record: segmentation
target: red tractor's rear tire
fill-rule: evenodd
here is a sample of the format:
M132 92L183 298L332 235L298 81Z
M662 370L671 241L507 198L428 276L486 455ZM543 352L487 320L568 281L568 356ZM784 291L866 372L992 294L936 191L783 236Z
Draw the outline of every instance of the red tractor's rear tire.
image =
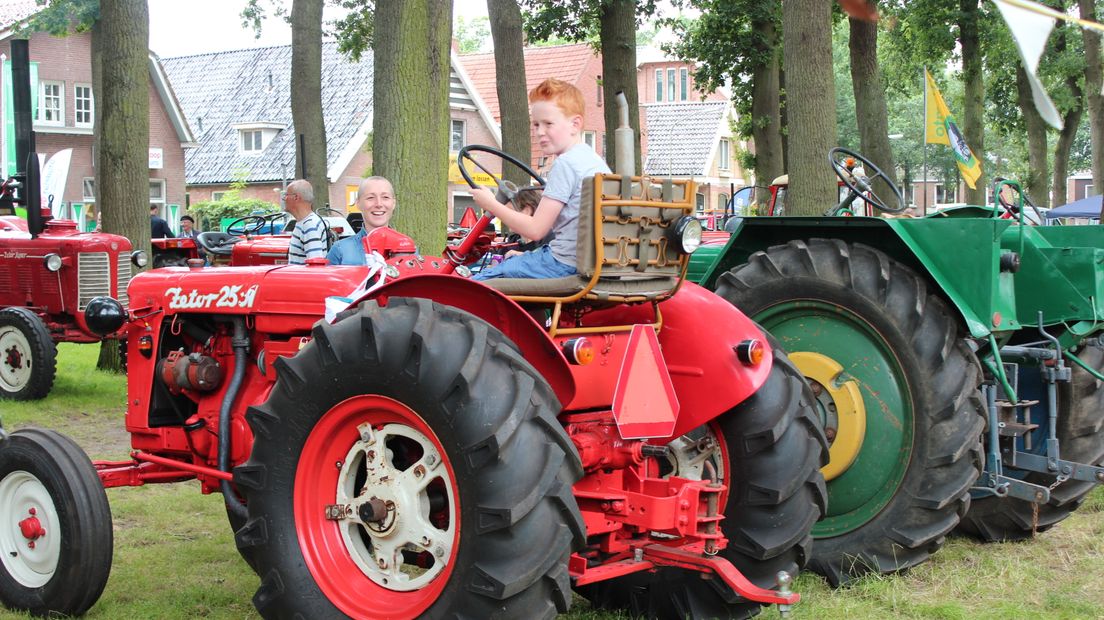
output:
M1096 484L1077 480L1068 480L1053 488L1049 503L1038 505L1015 498L989 496L974 498L967 514L959 526L958 531L988 542L1029 539L1037 532L1046 531L1069 516L1079 507ZM1058 402L1057 435L1060 445L1060 457L1065 460L1098 465L1104 463L1104 385L1081 367L1073 364L1071 368L1071 381L1058 384ZM1104 369L1104 347L1090 345L1077 352L1078 357L1095 369ZM1033 471L1024 477L1025 481L1049 487L1056 482L1056 476Z
M237 545L253 559L262 582L253 602L267 618L392 617L445 617L461 611L473 617L551 618L569 608L571 596L567 562L571 547L584 543L584 528L571 486L583 474L577 453L556 417L560 404L545 381L498 330L470 314L422 299L392 298L386 308L369 301L334 324L319 323L314 327L312 340L294 357L276 362L278 378L269 400L246 414L256 438L250 460L235 469L235 481L249 507L249 520L236 534Z
M775 588L778 571L785 571L794 578L810 557L812 527L824 512L826 501L825 483L819 470L828 460L828 448L809 386L772 338L775 358L769 378L759 390L708 427L709 435L722 437L714 466L728 490L721 527L730 544L720 552L757 586ZM579 589L598 607L627 609L632 617L659 618L746 618L758 613L761 605L739 598L716 578L706 580L697 572L666 568L650 574L637 574ZM673 441L673 451L685 444L701 444L704 428L695 430L690 442ZM676 463L671 474L700 480L702 470L680 471Z
M56 373L56 346L41 319L30 310L20 307L10 307L0 311L0 399L23 400L34 400L46 397L52 388Z
M105 491L90 460L73 440L53 431L22 428L0 444L0 604L10 609L27 611L36 616L75 616L83 614L100 598L109 577L113 552L113 534L110 509Z

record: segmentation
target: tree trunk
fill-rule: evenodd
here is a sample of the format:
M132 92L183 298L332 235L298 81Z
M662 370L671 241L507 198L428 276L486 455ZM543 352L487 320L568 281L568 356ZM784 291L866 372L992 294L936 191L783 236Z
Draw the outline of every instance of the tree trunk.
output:
M1104 83L1104 70L1101 58L1101 38L1098 32L1088 29L1082 29L1086 60L1085 81L1091 136L1093 182L1092 187L1093 194L1104 194L1104 96L1100 93ZM1094 0L1077 0L1082 18L1091 21L1097 20ZM1102 208L1101 221L1104 221L1104 208Z
M1054 165L1052 185L1053 199L1052 206L1057 207L1067 203L1067 188L1068 166L1072 145L1081 123L1083 108L1083 92L1078 77L1072 75L1066 77L1066 83L1070 93L1073 104L1063 117L1063 129L1059 132L1054 151ZM1055 56L1060 57L1065 54L1069 43L1068 37L1072 36L1073 30L1071 26L1060 26L1054 43Z
M394 227L413 237L422 254L435 255L444 249L446 229L447 179L449 140L449 116L448 93L451 72L450 51L452 4L450 0L427 0L423 2L406 2L402 0L378 0L376 4L373 141L374 173L387 177L394 186L398 205L393 222Z
M752 23L752 29L762 33L765 40L770 42L763 45L768 49L759 50L767 60L752 70L752 136L755 148L755 173L756 185L766 186L779 176L785 173L782 143L782 129L780 111L780 84L778 52L778 38L774 23L770 20L763 20ZM767 200L768 196L756 196L756 202Z
M967 185L966 202L977 205L985 204L987 176L986 169L988 162L985 156L984 133L984 101L983 60L980 39L979 23L980 11L977 0L961 0L960 6L961 10L959 23L964 85L964 111L962 128L966 141L981 164L982 173L976 184L976 188L971 190Z
M857 124L860 134L860 150L896 183L896 165L889 139L888 119L885 93L877 53L878 23L849 18L850 28L849 47L853 90L855 99ZM893 195L893 190L883 180L877 180L874 186L875 192L885 199Z
M819 215L838 203L836 179L827 160L828 151L837 143L835 94L833 79L831 33L831 0L788 0L783 3L784 57L787 88L787 109L790 137L787 166L790 182L786 200L786 215Z
M292 56L290 81L292 118L296 136L296 177L307 177L313 188L315 209L329 204L329 183L327 177L327 150L321 98L322 16L324 0L294 0L291 13L292 35Z
M1016 75L1016 87L1017 103L1020 108L1026 126L1029 166L1023 188L1038 207L1048 207L1049 190L1047 126L1035 106L1032 92L1027 73L1021 64L1017 62Z
M503 151L531 164L532 150L530 136L529 117L523 47L524 43L521 12L517 0L487 0L495 58L496 86L499 104ZM504 165L503 177L521 186L533 184L526 174L512 165Z
M148 157L149 135L149 20L147 0L101 0L100 35L96 40L101 65L102 87L96 95L97 116L100 121L97 162L97 206L108 206L103 212L103 228L131 239L134 249L141 249L151 256L150 239ZM117 371L121 369L116 343L108 340L101 347L98 369Z
M636 0L609 0L604 2L600 20L600 31L602 62L602 86L604 104L605 142L606 159L611 169L616 170L616 150L613 145L614 130L620 125L616 97L617 92L624 92L628 103L630 125L634 133L634 169L637 174L642 173L640 141L639 97L637 83L636 46Z

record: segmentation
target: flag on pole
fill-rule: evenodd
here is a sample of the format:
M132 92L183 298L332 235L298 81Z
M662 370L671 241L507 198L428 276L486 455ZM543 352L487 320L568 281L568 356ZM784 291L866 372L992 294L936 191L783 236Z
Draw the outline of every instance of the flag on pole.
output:
M927 91L925 117L925 143L950 145L963 178L971 189L976 189L976 182L981 176L981 167L980 162L968 145L961 131L958 127L930 73L925 68L926 87Z

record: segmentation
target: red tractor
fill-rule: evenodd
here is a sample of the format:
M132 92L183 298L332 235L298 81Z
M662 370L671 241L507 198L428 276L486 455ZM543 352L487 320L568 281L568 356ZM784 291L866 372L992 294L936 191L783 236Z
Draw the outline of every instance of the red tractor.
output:
M26 41L14 40L12 46L14 83L28 86L14 89L16 161L20 172L0 184L0 398L23 400L43 398L50 392L54 379L56 342L96 342L113 334L96 334L85 321L84 312L91 300L99 296L114 296L125 308L132 265L144 266L148 257L142 251L133 252L129 239L117 235L78 232L76 221L49 219L49 212L40 208L38 165L31 125ZM25 220L14 215L16 206L26 208L28 216Z
M490 218L484 216L465 239L439 257L402 253L410 239L383 228L367 238L379 260L363 268L308 265L154 270L133 278L125 324L129 363L126 423L134 447L128 460L91 463L73 442L49 430L16 430L0 447L0 602L39 614L80 614L95 604L107 581L112 552L112 526L105 488L198 479L204 493L221 493L240 554L261 578L253 603L264 617L412 618L461 613L475 617L549 618L568 609L573 588L599 606L651 617L746 617L765 604L790 605L799 599L787 586L808 557L811 529L825 508L826 443L809 386L770 337L731 304L684 279L689 257L700 237L692 183L600 174L584 183L578 242L579 276L550 280L471 281L465 267ZM118 328L123 305L100 299L87 318L105 332ZM326 306L354 289L353 302L326 321Z

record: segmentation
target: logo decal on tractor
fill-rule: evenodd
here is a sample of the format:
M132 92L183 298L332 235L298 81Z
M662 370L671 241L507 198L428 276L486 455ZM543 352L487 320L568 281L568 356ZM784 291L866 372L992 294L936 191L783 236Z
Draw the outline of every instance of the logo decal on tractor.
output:
M179 287L168 288L165 295L169 298L168 308L173 309L199 309L215 307L220 308L249 308L253 306L258 285L254 285L243 291L243 285L227 285L220 288L217 292L201 293L194 289L187 294L183 293L183 289Z

